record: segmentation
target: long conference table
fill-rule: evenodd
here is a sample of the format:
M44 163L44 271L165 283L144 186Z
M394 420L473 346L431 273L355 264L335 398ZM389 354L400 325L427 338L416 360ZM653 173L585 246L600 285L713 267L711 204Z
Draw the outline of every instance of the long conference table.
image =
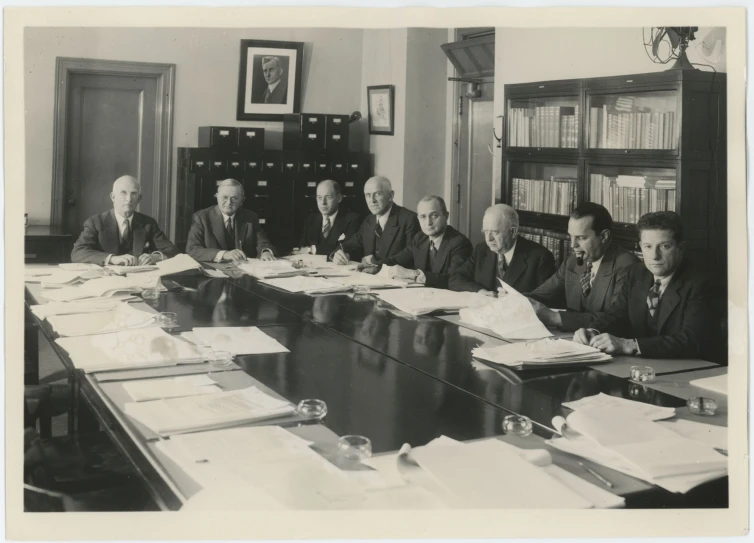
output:
M691 380L728 373L726 368L701 360L640 360L656 369L657 377L652 383L639 384L629 381L629 369L638 359L620 356L607 364L585 368L521 372L493 369L474 360L470 351L480 345L493 346L505 342L491 332L467 327L455 315L414 317L401 312L372 295L333 294L313 296L284 292L234 270L226 270L232 278L210 278L193 271L166 277L174 288L149 305L156 311L176 312L179 321L172 334L207 326L256 326L285 346L289 353L236 356L235 366L223 371L196 364L84 374L75 368L67 353L55 344L56 335L47 321L38 319L27 307L41 302L39 285L26 283L26 323L44 334L68 372L71 388L69 431L76 432L79 421L93 415L140 475L156 503L165 510L178 510L201 488L155 446L160 438L124 414L123 405L130 399L122 387L124 381L205 372L226 391L254 386L294 404L311 397L327 402L327 417L318 423L291 422L287 429L315 443L315 448L324 455L332 454L339 435L356 434L369 437L375 454L394 452L405 443L418 447L442 435L464 441L495 437L522 448L548 449L555 464L595 484L599 484L580 462L612 482L611 492L623 496L630 508L728 507L728 477L706 483L685 494L675 494L610 469L549 447L544 441L558 435L552 425L552 417L569 413L562 403L601 393L662 406L676 407L677 417L727 427L727 397L694 387ZM533 421L533 433L526 437L503 435L502 420L509 414L525 415ZM692 415L686 406L686 399L701 395L716 399L719 409L713 418ZM27 334L27 350L33 358L34 340Z

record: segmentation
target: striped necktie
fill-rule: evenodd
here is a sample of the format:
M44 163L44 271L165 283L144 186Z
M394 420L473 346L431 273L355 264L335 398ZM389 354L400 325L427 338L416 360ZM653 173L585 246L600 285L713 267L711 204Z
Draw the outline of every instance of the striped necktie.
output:
M649 311L651 317L654 318L657 310L661 296L660 295L661 282L658 280L656 280L651 288L650 288L647 299L647 303Z
M129 221L126 218L123 223L123 229L121 237L121 243L125 246L130 248L131 240L131 230Z
M508 266L507 265L506 259L504 254L502 254L498 256L498 276L500 279L504 279L504 276Z
M587 265L586 270L581 276L581 284L583 293L585 297L588 297L590 293L592 288L591 283L591 279L592 263L588 261Z
M228 244L233 248L235 248L235 237L234 233L233 224L231 218L229 217L226 222L226 233Z
M330 219L330 217L326 217L323 226L322 232L322 236L326 239L332 227Z
M430 244L430 253L429 251L430 259L430 268L433 267L437 252L437 248L435 244L435 241L431 241Z

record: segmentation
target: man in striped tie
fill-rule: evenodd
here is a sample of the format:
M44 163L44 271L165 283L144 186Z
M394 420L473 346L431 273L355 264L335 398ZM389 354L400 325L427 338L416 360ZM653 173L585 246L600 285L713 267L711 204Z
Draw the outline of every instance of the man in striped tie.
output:
M574 341L592 346L610 354L625 355L637 355L649 358L709 358L717 337L715 324L712 317L709 297L710 287L702 271L696 268L684 255L683 227L680 218L674 211L646 213L637 223L641 249L644 261L631 266L618 298L607 311L596 318L590 328L581 328L574 334Z
M292 250L293 254L310 254L329 255L338 248L339 240L343 241L349 238L357 232L361 223L361 217L356 213L340 207L343 197L339 183L333 180L323 180L316 187L316 200L318 212L309 214L305 220L300 245Z

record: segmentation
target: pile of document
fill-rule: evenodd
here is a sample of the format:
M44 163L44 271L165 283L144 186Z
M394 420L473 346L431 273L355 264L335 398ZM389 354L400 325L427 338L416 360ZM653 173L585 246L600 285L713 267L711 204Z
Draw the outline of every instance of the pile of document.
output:
M114 265L110 264L105 266L105 269L114 274L119 275L126 275L132 273L138 273L157 270L157 265L136 265L132 266L122 265Z
M274 278L261 280L261 282L288 292L312 294L346 292L351 288L330 280L321 277L303 276L296 276L298 277Z
M142 328L151 325L155 325L156 312L152 311L144 311L134 308L130 305L122 302L116 302L115 307L105 312L98 312L63 315L56 315L47 317L48 322L59 335L64 337L93 335Z
M272 261L264 261L260 259L249 259L246 261L238 264L237 267L245 273L259 279L279 277L289 277L299 275L306 275L317 272L304 268L298 269L293 266L293 262L283 259Z
M708 377L690 381L690 384L713 392L727 396L728 382L728 378L727 374L716 376Z
M489 304L490 298L472 292L455 292L444 289L428 288L414 288L409 290L383 290L378 293L379 297L402 311L414 315L422 315L437 311L457 311L463 308L473 308Z
M659 486L673 492L684 493L698 485L725 476L727 469L727 457L722 453L723 449L709 442L712 434L697 427L707 425L686 421L680 425L658 420L669 415L666 408L657 408L628 400L617 402L612 398L601 395L584 401L572 403L576 410L568 416L564 423L561 417L554 419L553 424L563 437L548 441L552 446L566 452L580 456L615 470ZM718 431L714 438L721 438Z
M460 310L459 315L462 321L475 326L489 329L504 339L517 340L527 340L553 336L538 318L529 300L505 283L501 282L501 288L506 292L495 299L487 298L488 304Z
M87 373L101 371L174 365L179 363L202 362L204 358L200 351L191 343L167 333L160 328L147 328L87 336L57 338L55 342L68 353L75 367Z
M133 401L137 402L216 393L223 390L206 374L199 374L195 375L182 375L174 377L151 379L142 379L124 382L122 386Z
M126 414L160 436L217 429L237 425L282 418L292 415L295 411L295 407L287 401L276 399L254 387L244 389L140 402L128 402L123 406Z
M45 319L54 315L71 315L95 313L107 312L113 310L126 299L131 299L132 296L127 295L125 296L116 296L105 299L90 299L81 301L63 302L52 302L45 304L39 304L30 306L31 311L40 319Z
M494 347L478 347L472 350L472 355L481 360L517 369L532 369L549 367L590 365L609 361L613 357L592 347L561 339L547 338L540 340L512 343Z
M159 277L143 273L124 277L116 276L93 279L81 285L42 291L41 295L50 301L63 302L93 298L107 297L124 293L139 293L145 288L153 288L158 285Z
M89 270L68 270L52 267L27 269L25 273L25 282L36 283L40 283L43 288L53 288L73 285L91 279L99 278L104 276L105 272L100 268Z
M227 351L234 355L284 353L291 352L277 341L256 327L194 327L192 337L197 343L210 346L213 351Z

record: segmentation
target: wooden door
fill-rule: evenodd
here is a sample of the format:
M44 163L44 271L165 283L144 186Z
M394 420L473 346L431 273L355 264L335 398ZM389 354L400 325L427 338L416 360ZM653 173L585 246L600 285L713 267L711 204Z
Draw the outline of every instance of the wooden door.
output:
M85 219L113 207L109 197L113 181L123 175L132 175L140 181L142 193L139 211L155 218L166 233L170 231L170 171L174 66L108 61L89 61L82 59L58 59L58 79L61 83L56 99L56 126L52 213L53 223L61 226L76 239Z

